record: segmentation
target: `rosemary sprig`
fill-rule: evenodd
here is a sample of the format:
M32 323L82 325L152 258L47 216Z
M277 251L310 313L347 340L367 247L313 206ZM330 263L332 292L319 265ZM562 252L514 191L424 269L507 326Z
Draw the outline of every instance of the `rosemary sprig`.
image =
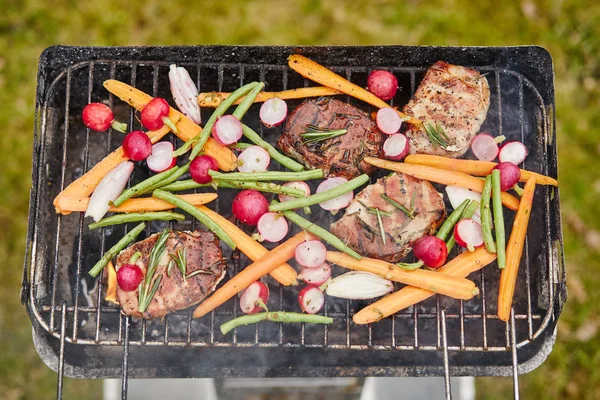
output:
M171 278L171 273L173 266L175 263L173 259L170 259L166 271L167 277Z
M389 197L383 193L379 195L387 202L404 213L407 216L412 219L414 219L415 218L414 213L414 209L411 201L411 210L408 209L399 203Z
M187 258L187 250L184 246L184 248L179 250L176 254L169 254L169 255L173 261L177 264L177 266L181 273L184 279L184 281L186 280Z
M372 207L368 206L361 201L359 200L357 200L366 210L369 213L373 214L377 214L378 212L382 215L386 216L390 216L393 214L392 213L381 210L375 207Z
M385 245L386 243L386 239L385 232L382 219L381 216L381 212L379 209L375 209L379 226L380 230L380 232L383 244Z
M166 248L166 243L170 233L169 228L165 228L157 240L150 253L147 271L144 279L141 284L139 295L139 301L138 310L141 312L145 312L156 292L162 279L162 274L155 281L154 277L158 264ZM153 280L154 280L154 284L152 284Z
M434 126L432 123L425 123L423 126L428 136L431 143L433 144L434 148L440 147L444 148L448 146L450 138L446 134L443 128L437 122Z
M347 133L347 129L334 130L326 128L322 128L311 124L306 124L306 132L299 135L302 137L305 144L310 144L315 143L343 135Z
M208 275L213 275L213 273L212 272L201 269L199 269L192 272L185 277L185 279L190 278L197 275L201 274Z

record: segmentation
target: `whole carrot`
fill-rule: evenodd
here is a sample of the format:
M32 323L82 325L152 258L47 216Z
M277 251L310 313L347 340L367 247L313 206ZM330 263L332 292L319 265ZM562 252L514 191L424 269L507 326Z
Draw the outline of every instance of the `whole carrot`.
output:
M256 103L262 102L275 97L285 100L290 99L299 99L311 97L331 96L340 94L342 93L332 88L321 86L315 87L298 88L275 92L260 92L253 101ZM216 108L232 93L222 92L209 92L207 93L200 93L198 96L198 104L202 107L209 107ZM232 104L238 104L243 100L239 99Z
M501 271L498 300L498 318L504 321L508 321L520 262L525 242L528 225L536 183L535 178L530 178L525 185L519 209L517 211L506 251L506 267Z

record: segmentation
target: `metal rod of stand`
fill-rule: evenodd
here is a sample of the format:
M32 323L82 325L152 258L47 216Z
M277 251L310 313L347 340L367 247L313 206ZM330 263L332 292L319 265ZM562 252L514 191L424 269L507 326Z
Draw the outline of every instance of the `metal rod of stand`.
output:
M446 328L446 314L445 309L441 309L441 318L442 340L443 351L444 373L445 395L446 400L451 400L452 397L451 392L451 388L449 368L448 352L448 348Z

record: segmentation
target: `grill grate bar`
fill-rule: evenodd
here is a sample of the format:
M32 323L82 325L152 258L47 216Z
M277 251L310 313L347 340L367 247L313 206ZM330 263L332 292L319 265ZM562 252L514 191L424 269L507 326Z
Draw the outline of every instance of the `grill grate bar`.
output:
M446 399L451 399L451 388L449 367L448 350L447 335L446 316L445 311L443 308L440 313L442 337L443 353L444 374L444 378L445 394Z
M66 325L67 317L66 302L63 302L61 307L62 309L61 315L60 332L60 347L58 367L57 384L57 399L62 399L63 390L64 372L64 353L66 334Z
M124 337L123 350L122 373L121 386L122 398L123 400L127 400L128 382L128 374L129 352L129 347L130 343L129 339L130 329L130 317L123 317L119 319L124 321L124 331L125 329Z

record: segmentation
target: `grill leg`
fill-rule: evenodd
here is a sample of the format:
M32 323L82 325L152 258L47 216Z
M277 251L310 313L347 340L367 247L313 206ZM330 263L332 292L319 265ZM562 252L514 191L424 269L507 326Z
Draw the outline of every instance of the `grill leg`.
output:
M123 358L122 367L122 398L123 400L127 399L128 381L128 368L129 346L129 331L130 321L129 317L124 317L124 331L125 329L124 338Z
M64 370L64 359L65 341L66 323L67 307L66 302L63 302L61 312L60 338L60 348L58 369L57 388L57 394L56 398L60 400L62 399L63 390Z
M518 364L516 342L516 331L514 313L514 309L511 309L510 322L510 330L511 348L512 356L513 378L513 387L514 399L518 400L520 398L519 393L518 368Z
M443 351L444 373L445 395L445 399L451 400L452 397L451 392L451 388L449 368L448 351L447 337L446 328L446 314L445 309L441 309L441 318L442 340Z

